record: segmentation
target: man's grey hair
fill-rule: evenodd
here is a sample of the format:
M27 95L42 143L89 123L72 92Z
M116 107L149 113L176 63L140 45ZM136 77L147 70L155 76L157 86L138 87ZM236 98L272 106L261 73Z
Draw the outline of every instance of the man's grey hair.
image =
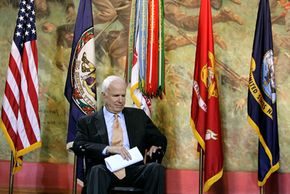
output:
M111 75L107 77L103 80L101 91L102 93L106 93L108 88L109 88L110 84L114 81L118 81L123 82L125 83L124 79L118 76L114 75Z

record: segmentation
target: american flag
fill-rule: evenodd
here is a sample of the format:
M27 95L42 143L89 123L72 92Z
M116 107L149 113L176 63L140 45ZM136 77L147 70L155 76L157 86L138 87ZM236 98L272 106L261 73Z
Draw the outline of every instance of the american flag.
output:
M0 126L4 132L5 136L12 151L14 159L14 166L13 171L14 173L20 170L22 166L22 156L35 149L41 146L40 128L40 124L38 112L38 65L35 18L34 0L21 0L19 6L19 10L14 34L12 44L7 73L7 78L6 82L1 115Z

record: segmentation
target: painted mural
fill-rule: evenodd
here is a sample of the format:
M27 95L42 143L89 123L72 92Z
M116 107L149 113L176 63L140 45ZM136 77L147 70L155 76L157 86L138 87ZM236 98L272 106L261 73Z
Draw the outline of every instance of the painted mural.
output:
M223 145L225 161L224 166L225 171L255 171L257 167L257 151L258 140L255 132L247 122L247 85L258 4L258 0L212 0L213 24L219 88L223 139ZM163 163L167 168L184 169L198 169L198 156L196 150L197 142L194 137L189 123L192 87L192 78L194 66L199 7L198 0L165 0L165 81L166 93L162 98L153 100L153 114L152 118L156 124L167 137L168 141L168 149ZM64 88L70 54L70 48L73 36L74 23L79 0L35 0L36 5L38 41L40 93L39 98L42 135L43 144L42 148L24 156L24 161L31 161L57 163L72 163L72 157L66 149L66 137L68 113L68 104L64 96ZM110 74L124 75L128 33L130 1L124 0L93 0L93 6L96 42L97 78L99 88L103 78ZM289 97L290 83L290 14L284 1L270 0L272 16L278 103L278 115L281 165L280 172L290 172L290 121L288 117L290 113L290 101ZM1 65L0 74L0 99L1 103L5 84L7 67L17 12L17 0L0 0L0 61ZM0 135L0 160L10 160L10 150L1 130ZM128 92L126 105L131 106L132 102ZM101 106L100 92L98 88L98 109Z

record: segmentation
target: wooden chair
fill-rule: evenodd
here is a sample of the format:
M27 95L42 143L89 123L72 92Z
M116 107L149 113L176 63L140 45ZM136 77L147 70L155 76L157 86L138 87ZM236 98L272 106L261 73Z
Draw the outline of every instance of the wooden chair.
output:
M136 194L140 194L144 193L144 190L141 188L133 186L116 186L111 188L110 189L110 194L122 194L129 193ZM161 163L164 155L164 152L160 149L158 149L152 156L151 158L146 155L147 151L145 151L144 158L144 163L156 162ZM82 190L81 194L86 194L86 186L84 186ZM85 158L84 161L84 166L86 165ZM86 174L86 172L83 173ZM86 169L85 167L84 169Z

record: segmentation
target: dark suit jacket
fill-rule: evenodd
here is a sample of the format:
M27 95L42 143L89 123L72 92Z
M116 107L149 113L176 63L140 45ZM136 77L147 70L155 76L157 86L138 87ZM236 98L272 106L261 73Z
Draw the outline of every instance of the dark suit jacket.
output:
M105 147L109 145L108 135L103 112L103 107L99 111L91 115L87 115L83 117L81 117L77 123L77 130L76 137L74 142L73 147L74 152L78 155L85 155L88 171L93 165L100 164L104 164L104 158L108 156L105 156L102 153ZM153 123L143 110L134 108L124 108L122 112L124 114L130 146L130 148L137 146L141 153L145 153L145 149L149 149L153 145L157 146L161 146L164 153L166 149L167 143L166 137L160 133L158 129Z

